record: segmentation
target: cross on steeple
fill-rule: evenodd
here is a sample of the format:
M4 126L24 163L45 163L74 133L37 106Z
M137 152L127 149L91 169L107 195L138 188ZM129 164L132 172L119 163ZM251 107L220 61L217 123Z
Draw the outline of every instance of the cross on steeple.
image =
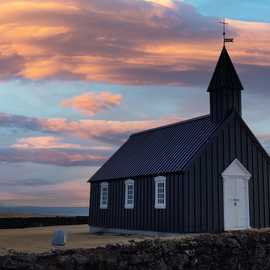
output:
M226 30L226 25L230 24L228 23L227 23L225 18L221 21L218 22L223 25L223 45L225 46L227 42L232 42L234 41L233 38L226 38L226 33L227 35Z

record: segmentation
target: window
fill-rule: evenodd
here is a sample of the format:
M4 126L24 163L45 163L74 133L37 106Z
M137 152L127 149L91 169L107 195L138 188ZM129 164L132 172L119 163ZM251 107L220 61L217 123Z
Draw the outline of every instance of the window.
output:
M103 209L107 209L108 207L108 184L107 182L103 182L102 184L101 182L100 189L100 208Z
M134 207L134 180L130 179L125 181L125 208L128 209L133 209Z
M166 177L160 176L156 177L155 178L155 208L158 209L165 209L166 207Z

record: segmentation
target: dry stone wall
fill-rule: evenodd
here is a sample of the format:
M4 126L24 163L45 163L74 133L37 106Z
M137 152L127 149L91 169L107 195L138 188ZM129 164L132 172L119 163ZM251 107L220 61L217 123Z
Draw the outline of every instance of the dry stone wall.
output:
M19 228L38 227L49 226L68 225L72 225L87 224L88 222L88 218L87 216L67 217L55 216L57 217L24 217L0 218L0 229L10 229Z
M60 269L73 270L122 270L126 269L133 270L180 270L185 269L216 270L220 269L229 270L259 270L270 269L270 231L253 231L251 232L240 232L212 235L205 235L191 239L173 240L149 240L141 242L132 242L127 245L118 245L108 246L103 248L59 251L36 255L32 254L24 254L12 253L0 257L0 269L7 270L15 269L22 270L56 270Z

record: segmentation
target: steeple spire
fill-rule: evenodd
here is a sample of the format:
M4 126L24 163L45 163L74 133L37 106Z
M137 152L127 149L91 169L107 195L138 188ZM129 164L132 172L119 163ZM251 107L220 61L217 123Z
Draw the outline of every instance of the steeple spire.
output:
M233 90L243 90L243 87L241 82L232 62L228 52L225 46L224 45L213 75L208 88L207 92L222 90L220 89Z
M228 52L224 45L223 48L210 83L207 91L209 92L210 96L210 113L212 121L219 122L225 119L233 110L237 112L241 115L242 111L241 98L241 90L243 90L242 84L235 69Z

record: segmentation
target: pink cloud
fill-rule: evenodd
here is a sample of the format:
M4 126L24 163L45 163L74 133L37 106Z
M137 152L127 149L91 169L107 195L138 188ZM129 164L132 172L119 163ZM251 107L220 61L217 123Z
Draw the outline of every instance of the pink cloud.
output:
M79 137L89 139L97 139L102 141L113 142L122 141L126 139L132 133L170 123L172 123L176 118L153 120L129 121L120 121L98 120L84 120L72 121L65 119L40 119L40 128L45 131L49 131L53 132L79 136ZM177 118L180 120L181 118Z
M163 0L136 1L132 0L96 0L86 1L82 0L58 1L53 0L35 1L31 0L17 1L1 1L0 7L2 11L0 31L1 35L0 49L1 53L0 60L0 79L7 79L17 77L35 80L53 78L67 80L76 79L126 84L169 84L198 85L207 81L205 75L211 68L216 60L219 48L217 19L200 15L193 7L183 1ZM250 65L269 66L269 50L267 45L270 41L268 33L270 29L269 24L245 22L230 20L230 30L237 41L233 46L233 54L239 63ZM74 109L78 109L77 100L72 100L70 104ZM84 112L89 110L80 107Z
M93 139L108 143L119 144L126 140L131 133L168 124L177 121L184 120L180 117L170 117L154 120L126 121L95 120L80 120L74 121L63 118L47 119L49 118L37 118L0 113L0 125L8 127L18 128L36 131L47 132L57 134L66 134L71 136L75 136L86 139Z
M40 186L36 185L34 186L20 187L20 189L15 190L7 192L0 191L0 204L2 203L12 205L31 205L40 206L55 207L56 205L59 207L64 206L83 207L87 207L89 202L89 185L85 179L74 179L63 182L47 185Z
M0 125L8 127L53 134L59 136L34 136L17 139L19 140L8 148L0 148L0 162L17 163L23 163L27 162L53 165L60 166L99 166L111 155L114 148L113 145L119 145L125 141L131 133L171 123L182 118L169 117L157 120L125 121L91 120L83 120L73 121L62 118L56 119L46 119L12 115L0 113ZM95 147L66 142L59 135L66 135L70 137L76 137L88 140L99 141L106 145L100 147L99 144Z
M89 116L93 116L98 113L112 108L117 106L120 105L120 104L122 100L122 96L118 94L111 93L106 91L98 93L90 93L92 92L82 94L82 95L67 99L62 102L62 106L67 108L71 108Z
M11 146L12 148L27 149L51 149L55 148L59 149L64 148L62 149L74 148L78 149L82 147L81 146L77 144L73 144L67 143L62 142L60 138L52 136L41 136L39 137L34 137L22 138L18 140L15 144Z
M269 148L270 144L270 133L262 133L258 134L258 137L261 142L266 145L267 149L270 150Z
M264 133L262 134L261 134L257 137L260 139L264 141L269 141L270 139L270 134L268 133Z
M9 148L2 148L0 151L0 162L15 163L23 163L28 162L42 164L47 164L51 165L71 167L72 166L98 166L102 164L106 159L108 155L108 151L91 150L73 149L41 149Z
M63 183L59 183L55 185L51 185L44 189L50 197L50 202L53 206L52 202L55 201L58 205L61 204L64 206L67 201L68 199L69 201L69 195L67 199L66 193L67 194L71 194L69 203L73 206L85 206L85 207L89 206L89 192L90 188L88 183L86 183L85 179L81 179L77 180L72 180L66 181ZM44 203L48 203L48 199L47 201L45 197L44 199Z

